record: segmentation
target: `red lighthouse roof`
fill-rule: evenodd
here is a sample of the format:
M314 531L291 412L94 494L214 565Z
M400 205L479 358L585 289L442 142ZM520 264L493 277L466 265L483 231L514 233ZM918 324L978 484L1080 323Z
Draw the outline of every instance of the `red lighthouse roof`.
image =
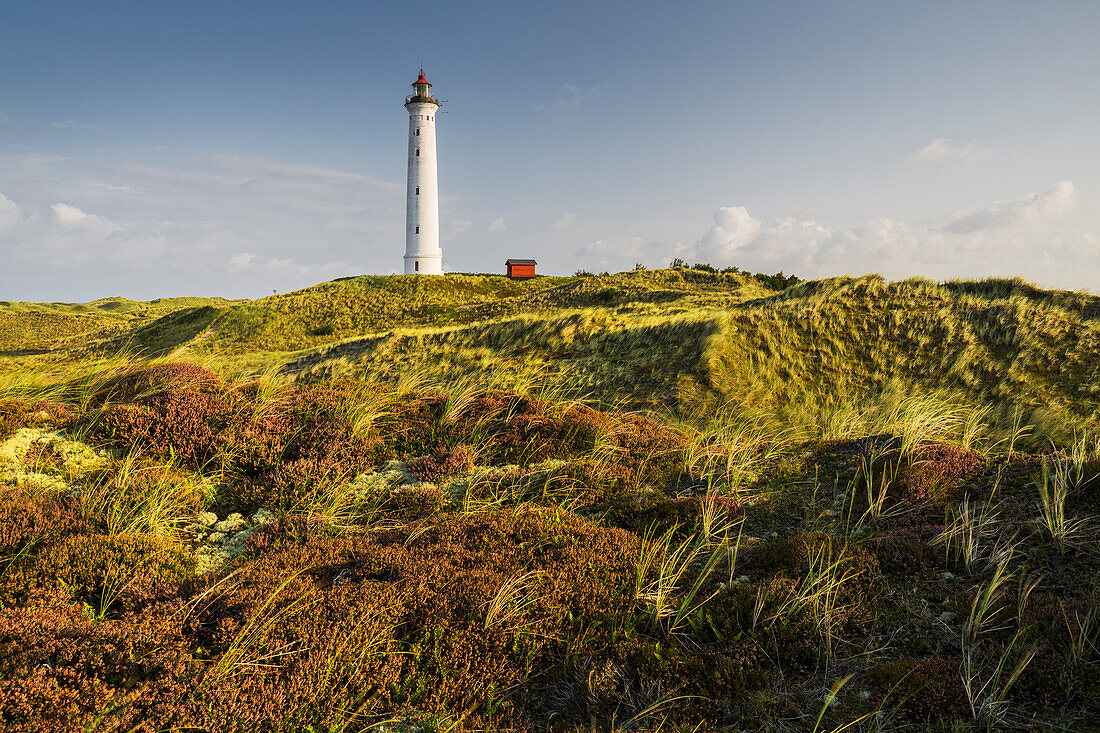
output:
M423 68L421 68L419 78L412 84L415 85L424 84L430 87L432 85L426 80L424 73Z

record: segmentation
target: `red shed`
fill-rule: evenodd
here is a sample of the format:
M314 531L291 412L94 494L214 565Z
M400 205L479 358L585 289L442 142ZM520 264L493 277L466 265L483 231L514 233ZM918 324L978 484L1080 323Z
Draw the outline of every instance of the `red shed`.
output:
M507 276L512 279L528 279L536 276L535 270L537 263L535 259L508 259L506 262Z

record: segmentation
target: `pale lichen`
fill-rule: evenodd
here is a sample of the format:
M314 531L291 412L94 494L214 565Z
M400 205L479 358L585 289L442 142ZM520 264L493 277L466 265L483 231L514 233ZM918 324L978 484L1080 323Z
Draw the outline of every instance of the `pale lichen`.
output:
M54 432L38 428L21 428L0 445L0 480L45 491L62 492L68 491L74 482L83 476L102 467L106 461L106 455L81 442L68 439ZM27 466L28 457L33 448L46 449L54 457L55 461Z
M254 533L267 524L277 521L277 515L265 508L259 508L248 519L241 513L232 513L220 521L214 512L207 512L198 516L192 530L195 537L193 545L195 558L197 562L196 571L199 575L217 571L247 550L248 541Z

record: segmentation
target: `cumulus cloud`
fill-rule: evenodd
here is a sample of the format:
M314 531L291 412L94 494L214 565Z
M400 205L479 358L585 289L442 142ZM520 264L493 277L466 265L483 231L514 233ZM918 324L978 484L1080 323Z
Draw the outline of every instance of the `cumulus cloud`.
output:
M1076 205L1078 197L1078 190L1072 181L1063 180L1047 191L1040 193L1032 193L1013 200L996 202L960 213L944 227L946 231L958 234L1023 225L1030 225L1061 217L1070 212Z
M490 233L497 233L505 231L506 227L505 222L503 217L498 217L488 226L486 231Z
M1078 193L1072 182L1062 181L1048 191L979 207L929 222L911 223L889 218L880 218L835 230L809 218L756 219L743 207L723 207L715 213L716 224L706 231L688 252L695 260L721 267L733 265L757 271L787 271L809 278L850 273L880 272L889 277L921 275L937 278L1022 275L1062 287L1094 287L1100 279L1100 243L1093 233L1057 228L1057 220L1073 209Z
M551 231L564 231L572 227L579 219L579 214L569 212L563 214L553 221L546 228Z
M921 163L943 164L954 163L972 163L990 157L992 151L988 148L979 146L976 140L962 145L955 144L949 138L935 138L922 148L912 154L909 158L910 162Z
M15 227L19 223L23 216L22 212L19 206L0 192L0 234Z
M744 206L727 206L717 210L714 216L716 222L697 243L696 248L700 256L723 260L731 259L738 248L748 244L760 233L761 221L751 216Z
M106 217L90 214L77 207L58 202L51 205L50 209L53 222L65 231L80 230L92 230L104 232L111 232L120 229L118 225Z

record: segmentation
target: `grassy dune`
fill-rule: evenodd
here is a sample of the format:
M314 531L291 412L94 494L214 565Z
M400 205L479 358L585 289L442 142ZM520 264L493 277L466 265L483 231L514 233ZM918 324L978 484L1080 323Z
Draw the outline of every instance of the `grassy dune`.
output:
M256 301L100 301L86 305L8 304L0 337L0 716L4 730L401 731L458 730L755 730L759 731L1089 729L1100 715L1100 302L1089 294L1041 290L1021 281L887 283L875 276L783 284L742 274L674 269L516 282L493 276L350 278Z
M224 305L230 302L220 298L179 297L175 298L161 298L151 301L134 301L114 296L84 304L58 303L33 303L0 301L0 356L18 352L38 352L67 347L76 347L112 338L119 338L133 329L185 309Z

